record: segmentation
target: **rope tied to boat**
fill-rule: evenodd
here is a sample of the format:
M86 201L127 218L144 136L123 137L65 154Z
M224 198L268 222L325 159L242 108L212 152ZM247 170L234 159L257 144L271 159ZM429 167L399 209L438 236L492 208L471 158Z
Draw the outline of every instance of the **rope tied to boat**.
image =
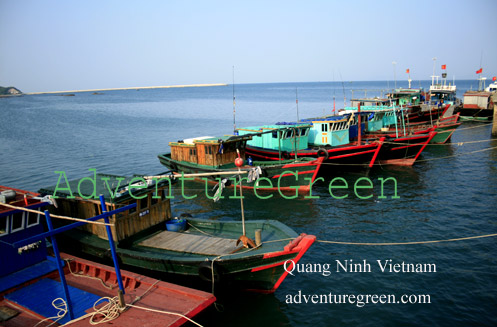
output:
M227 184L228 180L227 178L224 178L220 180L220 182L215 185L212 190L214 191L215 189L215 195L214 193L213 200L214 202L218 202L222 195L222 193Z
M260 166L256 166L258 167L251 168L248 173L247 179L249 183L259 179L260 175L262 174L262 170Z
M50 214L50 217L80 222L84 222L86 223L99 225L114 226L114 224L95 221L89 221L89 220L72 217ZM41 214L42 212L35 210L17 206L12 205L4 203L0 203L0 205L14 209L33 213L37 214Z

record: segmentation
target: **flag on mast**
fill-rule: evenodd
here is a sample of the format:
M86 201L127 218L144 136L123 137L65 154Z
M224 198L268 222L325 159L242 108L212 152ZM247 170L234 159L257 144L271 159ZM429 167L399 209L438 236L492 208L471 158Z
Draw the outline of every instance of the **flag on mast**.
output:
M442 70L446 70L446 65L445 64L441 66L441 68Z
M475 74L481 74L482 72L482 68L481 68L475 72L477 73Z

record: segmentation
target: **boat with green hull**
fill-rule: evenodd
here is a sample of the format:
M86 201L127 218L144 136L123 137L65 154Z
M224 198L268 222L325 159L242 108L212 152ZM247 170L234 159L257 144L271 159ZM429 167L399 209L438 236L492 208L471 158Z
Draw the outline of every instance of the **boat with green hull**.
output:
M171 219L170 197L171 179L163 177L151 179L137 175L129 177L96 173L92 176L69 181L41 189L39 193L56 197L57 207L50 206L51 213L85 219L102 214L102 207L99 201L95 198L97 194L103 194L106 211L135 203L137 207L109 217L109 219L119 261L131 270L148 271L157 276L202 280L207 283L212 283L212 279L219 286L270 293L275 291L288 274L284 268L285 262L297 262L315 241L315 236L297 233L280 222L269 220L229 221L219 221L187 217L176 220ZM67 233L59 234L61 247L65 252L100 260L106 262L112 260L105 226L100 225L82 226ZM240 235L255 239L255 247L247 248L243 242L239 245ZM183 223L186 227L178 228L179 223Z
M308 193L317 176L323 162L325 158L304 158L290 159L277 162L259 161L253 161L246 153L246 142L251 139L253 135L242 135L238 136L225 136L220 138L210 137L202 137L183 140L176 142L170 142L171 153L166 153L158 155L159 162L178 175L185 174L207 174L207 181L213 183L224 183L223 185L232 187L240 185L236 176L240 172L248 174L249 178L244 178L241 184L243 188L255 188L270 191ZM234 162L237 157L245 159L240 167L236 166ZM234 177L220 178L221 174L226 175L232 172Z
M160 226L120 243L116 250L120 260L124 265L153 271L155 276L160 275L177 279L193 279L199 282L212 283L212 275L216 284L225 288L229 287L234 289L270 293L274 292L285 278L287 274L284 268L285 262L289 265L299 260L315 240L315 236L303 234L299 235L287 226L275 220L257 220L245 222L247 235L255 235L256 230L260 230L262 243L259 247L247 249L240 245L236 246L237 239L240 235L242 228L240 221L218 221L202 219L187 218L188 230L181 232L166 231ZM92 234L82 231L77 231L65 236L60 242L68 245L77 243L84 254L104 260L109 259L108 242Z

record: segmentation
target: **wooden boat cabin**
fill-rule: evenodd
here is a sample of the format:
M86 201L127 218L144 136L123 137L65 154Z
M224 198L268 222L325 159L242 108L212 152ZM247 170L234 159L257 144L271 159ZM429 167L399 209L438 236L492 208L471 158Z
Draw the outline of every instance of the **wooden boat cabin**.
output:
M56 196L57 207L50 209L51 213L86 219L102 214L99 197L100 193L104 196L107 212L129 204L136 203L137 207L109 217L109 222L116 225L111 227L113 236L116 242L122 241L146 229L158 226L171 218L170 200L171 196L171 181L167 178L146 181L140 174L129 177L96 173L92 176L74 180L64 183L59 180L60 185L42 188L39 193ZM105 225L87 224L78 228L108 240ZM54 223L68 223L54 219Z
M187 139L169 143L171 150L171 160L180 161L192 163L203 166L215 167L216 168L230 164L234 166L234 162L237 157L237 149L238 149L242 158L245 158L245 149L247 141L251 139L252 135L242 135L238 136L234 135L229 135L218 138L207 136Z
M247 145L269 149L290 152L306 149L308 148L309 140L309 132L312 125L306 124L291 124L286 126L278 125L270 125L241 128L237 130L240 135L251 135L253 139L247 141Z

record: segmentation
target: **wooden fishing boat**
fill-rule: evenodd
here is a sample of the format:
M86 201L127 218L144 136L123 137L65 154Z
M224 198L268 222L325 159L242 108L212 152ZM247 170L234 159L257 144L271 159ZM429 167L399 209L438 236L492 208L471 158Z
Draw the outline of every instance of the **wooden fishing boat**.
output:
M176 232L168 230L166 225L171 216L168 195L168 183L143 184L138 188L131 184L132 192L118 190L112 194L103 183L95 183L96 189L85 187L85 183L74 180L68 182L71 189L75 189L80 185L79 193L72 198L68 189L63 190L56 186L41 189L40 193L57 195L58 208L50 207L54 213L69 214L82 218L99 213L99 207L91 197L94 192L103 194L106 206L111 209L136 202L137 206L134 211L129 210L109 218L113 226L117 255L121 263L132 269L145 269L157 275L210 284L213 278L216 286L270 293L275 291L287 275L283 264L288 260L292 260L296 263L314 242L315 236L297 233L280 222L269 220L245 221L245 235L252 238L260 234L261 243L257 247L248 249L236 242L244 228L241 221L217 221L186 217L186 230ZM110 260L108 242L101 226L92 226L91 229L76 229L59 237L67 252L74 252L103 260ZM96 174L95 179L108 178L108 185L116 185L119 177ZM123 194L116 198L117 193Z
M147 326L179 326L186 322L214 302L215 298L212 294L164 282L137 274L121 270L58 252L57 242L53 241L53 249L55 257L47 256L44 229L40 221L40 214L33 212L26 212L16 208L35 210L47 205L36 193L0 186L2 203L13 206L9 207L0 204L0 294L0 325L5 327L34 326L43 320L46 327L49 323L65 324L71 322L71 326L88 326L91 322L106 326L133 326L142 325L145 321ZM119 281L123 284L120 300L117 295L121 289ZM100 313L94 312L94 305L99 308ZM51 230L52 236L56 234L58 230ZM109 250L109 241L105 247Z
M236 174L239 169L243 172L261 172L252 179L242 182L242 188L259 188L259 176L270 180L270 185L264 184L264 191L293 191L298 190L299 195L308 192L318 173L324 158L302 158L285 160L277 163L264 161L248 161L240 168L235 166L234 162L238 155L243 159L248 159L246 152L246 142L251 139L252 135L241 135L239 136L225 136L220 138L210 137L202 137L189 139L176 142L170 142L171 153L161 154L157 156L162 164L178 174L185 173L209 173L209 182L220 182L220 178L215 172ZM227 186L239 185L234 177L229 179Z
M382 142L383 144L376 158L375 163L381 165L396 165L409 166L413 165L424 149L437 133L432 127L426 129L415 135L409 131L408 124L405 117L408 113L407 109L400 107L390 107L383 105L377 106L366 106L366 111L363 111L363 107L359 104L357 108L346 108L347 113L362 117L361 124L361 128L365 133L361 133L354 136L371 142L383 138Z
M377 163L380 165L394 165L409 166L413 165L426 147L437 133L436 131L431 131L426 134L404 135L398 136L394 134L390 134L385 140L377 159Z
M333 116L304 120L308 124L290 123L278 123L274 125L255 126L237 129L240 135L252 135L252 140L248 141L246 148L246 154L256 159L276 161L287 160L291 158L317 158L322 157L328 171L332 170L371 167L382 145L382 141L362 142L350 142L350 126L354 120L347 116Z

